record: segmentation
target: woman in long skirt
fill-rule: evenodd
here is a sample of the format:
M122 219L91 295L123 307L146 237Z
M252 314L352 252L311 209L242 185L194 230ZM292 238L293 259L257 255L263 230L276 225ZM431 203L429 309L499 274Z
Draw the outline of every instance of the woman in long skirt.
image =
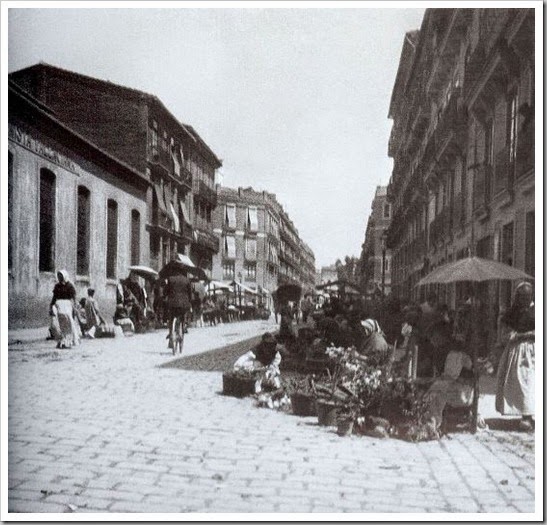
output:
M70 281L69 276L66 270L62 270L57 273L58 281L53 290L53 296L50 305L50 314L52 317L52 331L57 341L57 348L69 348L75 345L79 344L79 335L77 326L74 319L74 304L76 296L76 291L73 284Z
M512 331L510 337L499 364L497 379L496 404L496 410L503 415L522 415L520 426L522 430L532 430L534 425L535 401L535 321L532 284L524 282L517 287L513 304L503 319Z

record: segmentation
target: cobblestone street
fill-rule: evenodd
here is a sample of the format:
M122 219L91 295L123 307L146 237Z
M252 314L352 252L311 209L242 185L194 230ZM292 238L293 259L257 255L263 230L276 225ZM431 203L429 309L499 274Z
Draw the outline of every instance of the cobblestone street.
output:
M534 512L534 435L513 432L487 431L475 436L462 433L437 441L418 444L353 436L341 438L330 428L317 426L316 418L301 418L253 406L253 400L221 397L222 374L157 368L173 358L166 346L164 331L121 339L85 341L76 350L55 350L52 341L10 346L9 359L9 512ZM185 356L253 337L273 327L268 321L252 321L191 330L185 342Z

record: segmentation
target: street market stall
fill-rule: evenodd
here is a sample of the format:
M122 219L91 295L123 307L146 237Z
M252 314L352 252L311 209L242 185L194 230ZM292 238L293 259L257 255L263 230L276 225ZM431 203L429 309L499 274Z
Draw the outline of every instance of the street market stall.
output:
M234 305L238 310L240 319L252 319L256 316L257 306L258 292L238 281L234 280L230 284L233 290L234 297L238 301Z
M439 284L447 284L461 282L466 282L471 284L473 292L471 296L471 314L470 319L476 319L478 315L476 300L476 285L483 282L498 281L533 280L533 277L518 269L500 262L474 256L470 256L441 266L435 269L419 281L416 286L421 286ZM478 422L479 376L476 338L473 333L471 339L472 366L473 376L473 399L471 409L471 428L473 432L477 432ZM476 322L471 322L471 328L473 332L477 330Z

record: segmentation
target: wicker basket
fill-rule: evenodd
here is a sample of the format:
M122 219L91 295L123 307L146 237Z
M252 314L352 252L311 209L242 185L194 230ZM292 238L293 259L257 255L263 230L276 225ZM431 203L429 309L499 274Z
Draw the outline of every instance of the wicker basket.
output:
M292 409L293 413L298 416L317 416L317 411L315 398L313 395L296 392L290 395Z
M235 376L230 373L223 373L223 394L228 396L239 397L239 398L254 394L260 391L260 378L243 378Z
M351 435L353 431L354 423L353 418L347 417L339 417L337 420L337 434L340 436L344 436Z
M335 403L328 401L317 401L317 406L318 424L321 426L337 426L337 421L338 409Z

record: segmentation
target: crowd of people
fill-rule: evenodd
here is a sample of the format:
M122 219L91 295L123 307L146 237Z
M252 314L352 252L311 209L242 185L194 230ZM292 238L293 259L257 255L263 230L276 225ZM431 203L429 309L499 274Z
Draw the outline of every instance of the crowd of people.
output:
M94 338L97 331L105 322L100 312L93 288L87 288L87 297L76 300L76 290L66 270L62 270L57 273L58 281L54 287L49 313L51 318L49 338L57 340L57 348L69 348L79 343L82 337Z
M76 290L66 270L60 270L57 274L57 282L54 287L50 307L50 325L48 339L57 340L57 348L69 348L78 344L82 338L111 337L115 335L115 327L119 327L124 335L146 332L151 329L170 327L173 312L183 312L186 323L197 327L257 318L267 319L270 315L270 311L254 299L239 302L225 293L208 294L201 282L191 281L184 275L170 277L166 279L159 278L144 280L134 272L130 272L127 278L120 280L116 288L116 305L111 324L101 314L94 288L88 288L87 296L77 300ZM183 278L185 284L180 286L174 282Z
M432 387L432 398L440 415L447 402L469 403L472 393L470 380L473 376L472 348L483 358L489 353L480 334L483 327L480 307L470 296L453 312L444 304L439 304L434 294L429 294L422 304L403 303L394 299L372 302L353 296L329 298L319 306L310 293L301 300L275 305L275 316L280 328L277 338L268 333L257 349L241 357L234 366L240 369L259 367L265 371L264 381L277 385L281 359L299 338L315 347L354 347L358 353L365 355L375 352L392 352L394 360L399 359L405 374L412 378L437 378ZM152 288L153 299L149 301L149 293L133 273L118 284L116 312L112 321L125 332L145 330L151 323L156 326L170 326L169 321L174 314L180 314L198 325L232 321L241 318L241 310L227 303L225 296L209 296L183 275L170 278ZM522 429L533 429L535 404L535 315L532 284L523 281L516 289L513 304L502 320L507 328L507 341L497 367L496 409L503 415L520 415ZM113 335L100 310L93 288L88 288L86 297L76 301L76 290L65 269L57 272L50 308L50 338L57 340L57 348L69 348L80 343L81 337L94 338L101 334Z
M278 375L281 359L290 356L292 351L307 347L320 351L330 346L352 348L364 356L377 352L391 352L394 363L406 377L416 380L429 380L428 397L436 424L440 425L444 406L469 407L473 401L475 372L472 357L474 348L477 352L479 371L494 372L492 363L486 359L489 354L483 333L484 329L480 304L469 296L452 312L446 304L439 304L436 295L431 292L422 304L403 303L397 300L363 301L360 297L350 296L343 299L336 297L329 298L320 305L308 294L300 303L288 302L276 308L276 319L279 315L279 332L275 339L268 333L267 340L275 349L275 364L272 369L273 351L262 353L263 340L255 352L250 352L235 363L235 369L250 365L269 372L264 378L267 384L271 383L272 370ZM526 282L517 286L513 304L502 320L508 331L503 354L496 360L497 372L496 408L501 415L521 415L520 426L524 431L532 429L534 424L535 384L534 319L533 286Z

